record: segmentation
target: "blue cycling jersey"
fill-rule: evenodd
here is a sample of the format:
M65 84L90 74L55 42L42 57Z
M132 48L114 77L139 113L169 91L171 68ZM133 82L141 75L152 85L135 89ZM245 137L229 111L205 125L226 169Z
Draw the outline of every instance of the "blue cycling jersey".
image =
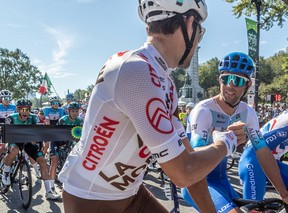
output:
M5 123L5 118L11 114L14 113L16 113L16 106L12 104L7 105L9 106L5 106L2 104L0 104L0 123Z
M45 118L50 120L50 125L56 125L57 121L62 117L65 115L64 109L59 107L60 108L54 109L52 107L48 107L43 109Z
M246 147L242 155L239 163L238 170L241 181L243 184L243 198L248 199L253 199L258 200L263 199L265 194L266 188L266 176L259 163L255 152L250 143L248 142ZM281 114L277 117L272 119L264 125L261 129L262 133L267 145L272 152L277 161L280 171L283 180L286 187L288 187L288 175L287 173L288 169L288 165L280 162L280 157L288 151L288 120L287 118L288 114L287 110Z
M213 143L212 133L214 130L225 131L230 124L240 121L245 122L247 128L252 135L254 140L253 147L257 150L267 146L260 132L257 116L255 110L243 102L240 102L233 115L229 115L224 112L217 103L217 101L213 98L212 98L199 102L189 115L189 119L191 128L191 138L190 143L193 148L196 149ZM236 191L232 187L230 183L226 171L227 159L225 157L207 177L208 188L212 199L214 203L216 210L225 213L238 206L233 202L233 198L239 197ZM186 202L196 208L196 206L190 197L186 188L183 188L182 194Z

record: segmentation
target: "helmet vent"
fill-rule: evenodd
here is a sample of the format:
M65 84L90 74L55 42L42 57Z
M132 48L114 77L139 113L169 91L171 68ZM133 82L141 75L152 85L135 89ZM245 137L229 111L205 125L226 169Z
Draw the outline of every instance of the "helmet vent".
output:
M232 62L231 67L232 68L237 68L238 63L236 62Z

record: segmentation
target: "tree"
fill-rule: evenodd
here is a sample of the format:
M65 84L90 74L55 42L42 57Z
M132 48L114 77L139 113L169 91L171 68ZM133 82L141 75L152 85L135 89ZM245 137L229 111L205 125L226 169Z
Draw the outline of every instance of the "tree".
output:
M219 59L216 57L217 58L213 58L208 61L204 63L199 66L199 84L204 90L204 97L208 97L210 96L208 92L210 87L211 88L217 86L219 86L218 77L219 77L218 70Z
M261 10L260 11L261 15L261 19L260 24L262 29L268 30L273 27L274 23L281 27L283 27L283 25L285 21L288 17L288 0L268 0L264 1L262 0ZM234 15L238 18L242 16L243 15L247 16L256 15L256 10L255 3L253 3L253 0L225 0L226 2L231 3L235 3L237 4L233 6L233 11Z
M182 68L175 68L177 69L173 70L171 74L174 81L177 92L179 95L179 91L181 87L182 88L184 84L185 80L185 75L186 73L184 69Z
M15 51L10 51L7 49L0 48L0 89L5 89L10 90L13 94L13 99L18 99L22 97L26 97L27 93L35 92L38 90L42 77L41 73L36 66L33 66L30 62L29 58L26 54L22 53L20 49L16 49Z
M77 100L84 100L85 98L85 94L89 93L90 95L94 87L94 85L90 84L92 85L89 85L86 89L86 90L81 89L77 89L74 93L74 98Z
M262 99L263 98L267 96L265 95L269 95L280 94L283 100L287 99L288 89L287 85L288 77L288 49L287 47L286 51L280 51L274 55L266 59L264 63L268 66L271 66L271 71L269 76L268 72L266 77L264 74L263 78L271 79L269 84L267 81L268 84L261 83L259 90L260 91L259 93Z

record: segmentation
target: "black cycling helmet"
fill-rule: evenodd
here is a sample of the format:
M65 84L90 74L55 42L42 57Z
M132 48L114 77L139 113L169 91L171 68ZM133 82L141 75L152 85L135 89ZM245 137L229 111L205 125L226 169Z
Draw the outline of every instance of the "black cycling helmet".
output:
M32 106L32 102L30 100L22 98L22 99L17 100L15 104L17 108L18 107L31 107Z
M44 111L43 108L40 108L38 112L40 114L44 115Z
M67 107L69 110L72 109L80 109L80 107L81 107L79 103L75 102L70 102L72 103L69 103Z

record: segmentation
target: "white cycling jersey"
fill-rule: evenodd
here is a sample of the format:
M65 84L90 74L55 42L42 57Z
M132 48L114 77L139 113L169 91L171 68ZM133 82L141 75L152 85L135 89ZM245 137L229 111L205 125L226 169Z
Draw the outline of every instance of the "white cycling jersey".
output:
M178 99L175 87L170 77L171 70L157 51L153 46L146 44L141 48L135 51L124 52L113 55L106 63L101 70L91 96L84 123L81 140L74 148L68 157L59 177L63 184L64 190L71 194L85 199L106 200L114 200L123 199L136 194L143 179L144 170L153 153L159 163L167 162L181 154L185 149L181 142L182 138L186 137L184 128L178 118L177 107Z
M231 116L228 115L223 111L214 98L212 98L199 102L192 111L189 116L190 123L191 129L191 140L190 142L193 148L205 146L213 143L212 132L215 130L222 131L226 131L228 126L238 121L244 122L249 132L253 137L253 145L256 150L266 146L266 144L261 133L259 129L259 125L256 113L254 109L243 102L239 103L233 115ZM227 161L225 158L208 176L208 178L215 179L227 178L226 173L226 165Z

